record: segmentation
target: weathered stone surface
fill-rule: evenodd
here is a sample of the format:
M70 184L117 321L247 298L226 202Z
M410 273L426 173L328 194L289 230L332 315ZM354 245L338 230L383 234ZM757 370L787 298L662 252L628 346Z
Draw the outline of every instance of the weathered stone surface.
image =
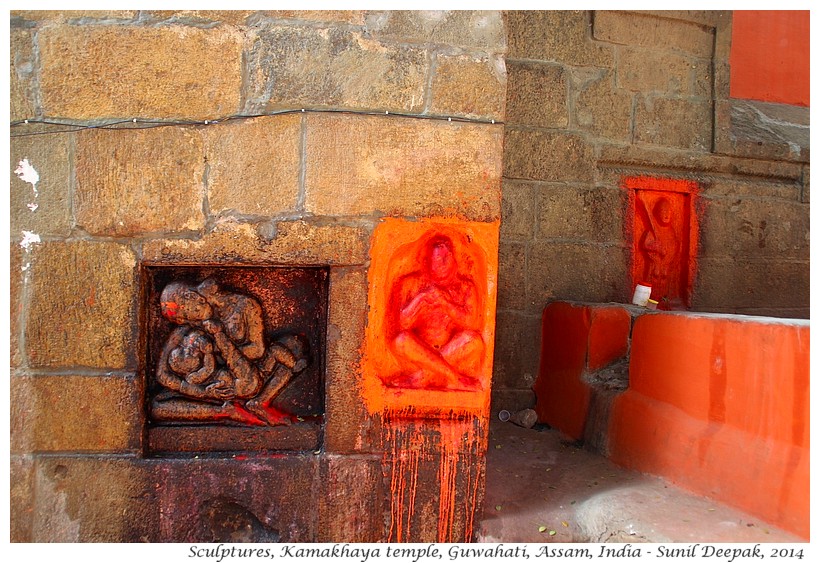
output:
M15 10L11 12L12 17L19 17L24 19L42 22L45 21L53 21L62 22L70 20L91 19L98 20L121 19L134 19L137 15L137 10Z
M71 229L71 204L70 191L71 173L70 152L71 138L69 134L49 134L13 137L10 144L11 168L12 172L26 166L24 160L36 171L39 179L34 185L23 180L16 172L10 175L11 210L10 208L12 238L20 239L24 230L43 235L67 236Z
M771 309L792 309L809 307L809 261L745 260L737 260L733 258L718 258L714 259L703 257L699 261L699 270L693 297L693 309L700 310L742 311L746 309L759 309L762 304Z
M738 198L726 199L708 200L701 221L701 242L703 255L713 258L723 256L739 259L754 258L787 258L808 260L810 247L809 224L809 208L798 202L790 203L780 200L742 199Z
M204 151L202 139L197 131L185 128L174 127L126 131L91 130L76 134L76 186L74 208L77 225L92 234L111 236L127 236L158 232L182 232L201 229L205 222L202 206L203 197Z
M135 379L118 376L93 376L60 375L27 377L29 390L32 394L30 418L33 426L31 448L35 451L124 452L136 450L140 445L140 398Z
M429 65L426 52L421 48L383 44L358 33L335 27L327 28L280 26L264 27L258 32L249 56L250 102L253 107L268 108L324 106L409 112L420 112L424 103L424 89Z
M518 388L510 389L494 389L492 394L491 405L491 419L497 418L499 410L506 410L513 413L526 409L532 409L536 404L536 395L530 388L522 389Z
M730 10L647 10L640 12L649 15L653 15L658 17L674 19L698 24L709 27L718 27L730 23L732 14Z
M573 80L575 121L580 128L597 136L618 141L629 141L631 137L633 95L621 89L615 87L613 74L609 71L603 71L599 70L591 72L587 69L574 69L573 74Z
M153 474L150 464L139 460L124 458L105 458L81 456L51 456L38 459L36 465L35 485L37 493L33 531L33 542L159 542L159 509L157 505L157 485L163 482L162 475Z
M499 251L498 305L498 309L515 309L520 310L527 309L529 304L527 298L527 271L526 244L520 243L500 243Z
M158 541L191 543L195 542L220 543L248 542L261 543L288 542L315 542L318 535L319 498L316 492L321 486L317 479L320 456L310 452L305 454L252 456L225 459L215 458L201 458L194 463L187 459L165 459L156 461L155 469L160 485L156 490L156 502L160 516Z
M618 49L617 83L620 88L638 92L650 92L686 96L707 96L709 92L704 90L711 75L709 60L695 58L673 52L623 47Z
M27 29L10 29L10 121L16 121L34 117L36 111L33 85L35 65L33 49L32 32Z
M32 525L34 513L34 488L33 484L34 468L34 462L32 457L28 456L10 455L10 497L9 508L10 530L10 542L15 543L32 541Z
M705 58L711 58L714 43L714 30L708 27L684 21L677 21L663 17L656 17L633 12L596 11L594 16L593 37L597 40L627 45L633 45L655 49L679 51Z
M638 103L635 118L635 141L641 143L650 143L698 151L709 151L711 146L712 122L712 114L711 103L707 101L694 101L686 99L646 98Z
M274 19L289 19L328 22L337 22L346 23L354 25L363 25L365 22L365 16L366 12L363 10L268 10L259 12L260 15Z
M12 454L28 454L34 452L36 443L34 439L37 413L36 395L33 384L33 378L17 374L10 376L9 389L10 421L10 450Z
M536 202L535 196L538 186L532 183L509 180L505 180L502 185L502 218L500 230L500 240L528 240L532 238L535 232Z
M800 201L800 193L801 189L799 181L768 181L752 178L713 177L702 183L702 193L707 196L736 196L742 198L748 196L767 198L774 198L787 201L796 202Z
M40 83L44 111L47 115L78 119L123 117L212 119L236 113L239 109L241 88L243 36L232 28L202 29L184 26L149 27L109 26L55 26L44 28L39 34L41 65Z
M529 298L533 304L542 303L556 299L601 302L617 301L624 302L631 296L628 286L628 252L619 246L571 243L545 243L532 244L528 266Z
M23 358L23 352L20 348L20 321L23 308L22 295L24 279L24 271L23 273L24 260L23 251L19 245L11 243L9 253L10 260L9 269L10 276L9 297L9 303L10 321L9 325L10 337L9 343L10 363L11 367L16 367L20 365Z
M504 61L500 56L491 58L463 55L437 54L432 82L430 112L436 114L453 115L500 120L504 119L506 76Z
M436 122L400 118L323 115L310 115L308 119L306 181L306 211L317 214L344 216L377 213L388 215L427 216L456 215L469 220L492 221L500 217L500 194L502 126Z
M328 337L325 409L325 451L333 453L350 453L360 451L371 451L376 444L368 438L374 421L367 415L359 389L358 370L361 344L364 340L364 326L366 321L367 293L366 273L360 269L338 268L331 271L328 313Z
M385 527L387 519L385 498L386 494L380 457L357 457L328 455L323 457L320 467L320 480L322 487L319 497L320 506L317 542L365 542L374 543L382 541L388 536Z
M204 134L206 157L209 164L208 181L210 213L217 214L228 211L240 214L270 216L295 211L298 199L300 164L301 115L293 114L233 122L208 128Z
M216 22L233 25L241 25L245 24L248 17L256 13L251 10L152 10L146 12L150 18L163 20L172 18L177 21Z
M538 192L538 217L537 221L538 227L537 237L555 239L581 239L602 242L620 242L623 238L623 220L626 204L623 190L617 189L587 188L564 186L541 186Z
M728 109L730 123L725 145L721 147L724 151L741 156L775 160L786 160L802 162L808 162L810 154L810 129L808 122L809 108L800 108L742 100L730 100Z
M494 390L505 388L514 388L529 389L534 382L539 369L541 312L544 302L538 307L533 307L533 311L524 313L511 311L499 311L497 318L494 364L493 386Z
M576 134L514 128L506 127L504 154L504 177L551 181L586 181L592 178L594 167L594 149L582 137Z
M810 204L810 169L808 165L803 168L803 174L801 196L801 200L803 203Z
M512 61L508 65L507 106L507 123L552 128L566 127L568 123L568 89L566 73L563 66L559 65Z
M505 12L508 34L508 59L534 59L559 62L570 65L585 66L612 67L613 62L612 47L592 42L589 31L591 17L586 11L513 11Z
M218 223L216 229L199 240L178 239L172 240L166 239L145 241L143 248L143 259L150 262L165 263L176 263L180 262L315 265L340 265L363 264L367 259L369 233L361 227L355 226L289 221L256 225L227 220Z
M504 50L505 40L503 22L500 11L444 10L394 10L367 13L366 23L368 31L375 36L411 42L440 44L476 48L489 52L500 52Z
M119 369L134 365L135 357L133 318L136 291L135 280L136 259L129 247L115 243L78 241L69 243L46 242L33 248L30 292L25 331L28 360L31 366L81 366Z

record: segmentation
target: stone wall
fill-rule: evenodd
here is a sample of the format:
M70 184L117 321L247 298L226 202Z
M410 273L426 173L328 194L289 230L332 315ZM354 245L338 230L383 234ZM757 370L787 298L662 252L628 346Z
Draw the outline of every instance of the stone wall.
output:
M596 12L564 11L560 12L506 12L508 81L494 397L496 408L521 408L532 405L531 387L538 369L539 325L544 304L559 299L627 303L632 294L628 196L622 185L624 177L644 176L695 181L698 185L699 245L691 305L694 310L795 317L809 316L809 183L808 108L729 99L731 12Z
M18 11L11 14L11 169L19 171L11 177L11 515L12 541L377 541L388 537L390 480L379 417L367 415L358 386L360 351L365 328L370 238L383 217L484 223L498 230L503 126L506 82L502 18L499 12L398 12ZM323 266L330 269L323 439L321 450L198 459L187 456L153 457L145 455L145 367L139 343L143 316L141 267L178 264ZM481 477L486 438L473 450ZM412 530L407 537L429 542L431 536ZM430 491L435 514L438 483Z

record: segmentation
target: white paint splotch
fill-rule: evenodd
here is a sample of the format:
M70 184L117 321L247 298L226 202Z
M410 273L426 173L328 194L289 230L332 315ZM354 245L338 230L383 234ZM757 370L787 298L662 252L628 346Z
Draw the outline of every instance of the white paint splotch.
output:
M40 236L36 233L29 231L22 231L23 237L19 245L27 251L33 244L37 244L41 242Z
M15 174L23 181L31 184L34 191L35 197L38 195L37 184L40 180L40 176L36 169L32 166L27 158L25 158L18 162L17 168L15 170Z

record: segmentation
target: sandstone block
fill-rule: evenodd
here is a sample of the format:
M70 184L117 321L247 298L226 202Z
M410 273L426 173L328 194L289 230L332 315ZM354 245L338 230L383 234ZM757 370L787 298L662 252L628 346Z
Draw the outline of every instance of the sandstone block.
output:
M432 82L430 112L437 114L463 116L489 119L504 120L506 75L503 60L499 57L494 58L478 57L466 55L455 55L437 54L436 59L435 70Z
M525 182L506 180L502 185L502 216L500 236L502 240L528 240L532 238L535 232L536 202L536 193L538 186Z
M810 242L808 206L795 202L787 202L780 200L738 199L721 199L709 199L701 220L701 238L702 254L711 257L730 257L738 259L755 258L809 259Z
M336 27L322 29L310 27L273 26L263 28L258 32L249 55L250 97L252 104L271 110L284 107L325 106L410 112L420 112L424 103L424 91L429 64L425 49L381 43L359 33Z
M709 27L685 21L654 17L637 13L630 13L610 11L596 11L594 16L593 37L597 40L619 44L645 47L656 49L680 51L704 58L711 58L714 42L714 31Z
M631 291L628 287L628 251L620 246L591 244L544 242L532 245L528 267L528 275L530 292L529 297L533 304L542 304L556 299L598 302L626 302L627 297L631 297Z
M394 10L368 13L366 20L368 31L375 36L410 42L439 44L481 49L487 52L500 52L504 50L505 38L502 16L500 11L449 10L423 11Z
M257 13L251 10L180 10L176 11L172 10L153 10L148 12L149 16L156 19L164 20L172 18L176 20L193 20L199 22L215 22L232 25L243 25L250 16Z
M635 141L639 143L648 143L705 152L710 150L712 130L712 107L711 102L683 99L647 98L638 103L635 119Z
M294 211L297 205L300 163L301 116L296 114L232 122L205 129L205 150L209 168L208 176L209 206L211 213L218 214L226 211L249 215L270 216Z
M16 121L34 117L36 112L33 81L35 68L32 34L29 29L10 29L10 121Z
M70 193L71 171L70 153L71 139L69 134L49 134L13 137L10 144L11 169L15 174L10 175L11 213L11 226L12 236L16 239L20 238L23 230L30 231L41 235L67 236L71 229L71 200ZM37 181L33 185L30 181L35 173ZM26 168L35 172L25 173Z
M111 236L129 236L157 232L182 232L200 229L204 226L205 219L202 208L203 193L204 151L201 136L194 130L179 127L163 128L126 131L90 130L77 134L75 212L77 225L92 234Z
M653 92L684 96L708 96L710 91L706 89L711 78L710 63L709 59L699 59L669 51L661 51L648 49L623 47L618 50L617 67L618 87L637 92Z
M693 296L693 309L709 311L713 310L742 312L746 309L760 309L763 305L769 309L795 309L809 307L809 261L749 260L739 260L731 258L710 258L702 257L699 262L699 270Z
M357 226L326 224L315 224L304 221L285 221L256 225L231 221L223 221L218 224L216 230L196 241L185 239L161 239L146 241L143 247L143 259L148 262L161 263L195 262L206 263L288 264L299 265L343 265L364 264L367 259L369 234L366 229Z
M29 297L26 325L26 346L29 365L42 367L53 366L67 367L80 366L121 369L134 364L135 358L133 319L136 292L135 281L136 258L129 247L115 243L78 241L69 243L47 242L33 247Z
M537 207L538 211L538 238L562 239L581 239L600 242L620 242L623 238L623 217L625 213L626 203L623 190L617 189L572 187L568 186L543 186L539 188Z
M35 508L36 514L33 529L33 542L159 542L160 514L164 510L157 493L157 483L163 483L163 476L155 474L151 464L128 458L104 458L85 456L49 456L38 459L36 464L35 485L37 493Z
M568 92L567 77L563 66L528 62L510 62L508 68L507 101L507 123L550 128L562 128L568 125Z
M544 308L542 303L531 312L500 311L497 316L496 339L495 343L494 362L493 389L530 389L536 378L539 367L540 335L540 309Z
M267 10L258 12L260 15L274 19L285 19L304 20L322 22L334 22L345 23L353 25L363 25L365 22L366 11L362 10Z
M306 211L317 214L344 216L382 213L386 215L427 216L455 215L469 220L492 221L500 217L500 194L502 126L439 122L385 117L311 115L308 119L306 181Z
M10 455L10 499L9 503L10 535L10 542L15 543L32 541L32 526L34 514L34 461L32 457L28 456Z
M619 141L629 141L631 137L633 95L621 89L615 87L614 80L611 71L598 71L591 76L581 71L575 71L573 83L575 94L574 104L575 116L575 121L580 128L597 136Z
M590 15L584 11L571 11L513 11L505 12L508 34L508 48L507 55L509 59L534 59L558 62L571 65L582 66L613 67L612 47L593 42L590 36Z
M357 457L328 455L324 458L320 466L320 482L322 486L320 497L319 528L318 542L380 542L388 535L384 525L387 519L385 498L386 494L380 457Z
M810 167L806 165L803 169L803 173L801 195L801 200L803 203L810 204Z
M242 74L243 36L230 28L205 29L183 26L151 27L107 26L54 26L44 28L39 35L41 68L40 80L43 108L47 115L78 119L89 119L123 117L212 119L236 113L239 109Z
M24 279L24 271L23 273L24 260L23 251L19 245L11 243L9 253L10 260L9 269L10 276L9 297L9 309L10 313L9 332L10 336L9 345L10 361L11 367L16 367L20 365L23 357L23 352L20 348L20 321L23 309L22 295Z
M34 378L15 374L10 377L9 391L10 419L10 450L12 454L30 454L36 450L36 444L34 438L35 434L37 415L37 405L36 394L33 382Z
M136 18L137 14L137 10L15 10L10 13L14 17L18 17L28 20L43 22L47 21L64 22L70 20L104 20L119 19L124 20Z
M93 376L60 375L27 377L29 390L32 396L29 400L32 410L29 414L33 426L31 447L35 451L122 452L133 451L140 447L140 396L134 379L120 376Z
M509 126L506 128L504 153L504 178L514 178L553 181L587 181L592 179L594 167L594 149L580 136L575 134L523 129L518 129Z
M773 198L790 202L800 202L800 186L799 181L779 181L771 180L759 181L753 178L735 177L716 177L703 184L703 194L710 197L719 196L725 196L743 198L748 196L766 198ZM722 205L720 198L715 204Z
M527 295L527 267L526 244L516 243L501 243L499 249L498 308L505 309L526 310L528 306Z

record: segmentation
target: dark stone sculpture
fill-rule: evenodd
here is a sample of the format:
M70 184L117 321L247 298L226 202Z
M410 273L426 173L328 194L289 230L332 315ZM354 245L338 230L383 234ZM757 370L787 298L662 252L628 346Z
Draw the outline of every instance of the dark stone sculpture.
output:
M160 422L176 422L228 421L254 425L271 425L288 424L293 420L290 415L272 406L272 402L299 372L308 366L306 343L296 335L286 335L266 345L262 306L251 296L225 291L210 277L197 285L174 281L166 285L160 296L162 317L176 326L166 340L157 363L155 378L162 390L151 399L150 409L153 420Z

